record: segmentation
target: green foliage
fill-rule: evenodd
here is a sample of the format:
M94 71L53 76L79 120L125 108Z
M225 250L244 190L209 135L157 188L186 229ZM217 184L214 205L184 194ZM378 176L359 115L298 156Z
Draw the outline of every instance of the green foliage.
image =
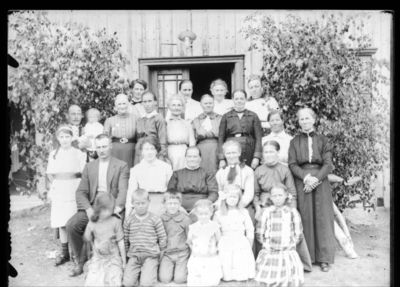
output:
M334 190L335 202L341 210L347 207L350 197L358 195L365 204L371 203L374 193L370 182L382 168L384 161L388 159L389 130L388 103L381 95L377 94L376 84L388 81L374 69L376 60L359 56L361 51L371 47L371 39L362 33L363 22L356 22L355 16L344 18L332 16L324 16L318 21L306 21L292 15L287 16L282 22L276 23L271 17L257 13L246 18L243 31L246 37L252 40L251 48L263 51L263 85L267 94L274 97L279 103L285 116L286 131L295 135L298 129L296 113L299 108L305 106L313 108L318 115L317 126L318 130L330 138L333 148L334 173L346 179L355 176L361 176L363 180L352 188L342 186Z
M65 114L70 103L77 103L84 111L91 107L96 107L101 111L103 120L112 114L114 96L118 93L127 91L128 82L120 77L120 73L127 63L120 50L121 45L118 40L116 33L109 35L103 30L92 32L86 27L71 22L64 25L49 22L44 12L22 12L12 14L9 18L9 53L19 61L20 65L15 72L9 75L9 82L14 88L8 92L8 99L14 103L20 110L23 116L22 129L11 136L18 140L20 153L24 168L30 170L33 175L28 186L34 188L39 180L44 175L48 154L51 148L51 139L58 125L65 120ZM42 139L36 144L38 135Z

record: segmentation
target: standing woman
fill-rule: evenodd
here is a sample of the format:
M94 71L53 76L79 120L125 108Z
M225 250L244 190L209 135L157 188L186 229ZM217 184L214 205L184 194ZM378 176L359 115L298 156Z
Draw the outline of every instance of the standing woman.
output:
M145 111L144 107L142 103L142 97L143 93L147 90L147 85L146 81L140 79L136 79L131 82L129 86L132 90L132 97L130 101L129 108L129 112L135 113L138 117L141 117L145 115Z
M170 119L167 120L167 142L168 146L167 149L168 157L172 165L173 171L181 169L185 167L185 156L186 150L188 146L194 146L196 142L195 143L194 133L191 124L187 121L183 119L181 115L185 110L185 106L184 99L179 95L174 95L169 99L168 103L168 107L170 115Z
M211 173L215 174L218 168L218 156L217 158L218 140L219 126L222 117L213 111L214 107L214 100L212 96L206 94L202 96L202 97L200 102L204 112L193 120L192 124L194 131L195 139L196 137L197 146L201 152L202 156L201 165L205 170Z
M162 116L157 112L157 98L152 92L148 91L143 93L142 98L142 104L145 110L145 115L138 119L136 133L137 145L136 145L134 165L140 162L142 158L140 146L141 141L146 137L155 137L160 144L160 150L157 156L160 160L165 160L167 156L167 131L166 122Z
M107 118L104 124L104 132L110 136L112 140L112 144L111 155L123 161L127 162L129 168L133 167L136 138L135 139L137 120L136 115L128 112L128 107L129 103L127 95L123 94L118 94L115 99L115 110L117 111L117 115Z
M267 96L265 98L263 95L263 90L261 82L261 78L257 75L250 75L248 82L249 96L249 100L246 104L247 109L256 113L260 119L264 134L267 134L270 127L267 119L269 113L273 110L278 110L279 106L275 98Z
M297 193L298 207L303 224L305 237L312 261L320 264L321 270L325 272L329 271L329 265L334 262L335 243L334 230L334 214L332 202L333 203L331 187L328 181L327 175L331 172L333 167L331 157L331 146L328 140L324 135L318 134L314 131L314 127L316 116L313 110L309 108L302 108L297 113L299 124L301 128L301 132L290 141L288 165L294 176Z
M262 130L259 118L254 112L250 111L245 108L246 100L246 92L243 90L235 90L232 95L234 104L234 109L222 116L219 132L218 143L219 149L218 156L220 161L219 166L221 168L225 167L226 163L222 148L223 145L226 140L234 140L239 142L241 146L241 160L247 165L254 169L258 166L262 155L261 144L262 134Z
M80 182L81 174L86 163L86 154L72 146L73 134L72 128L66 125L58 128L56 132L56 136L58 147L50 153L46 173L50 183L49 197L51 202L51 216L50 220L52 228L59 228L59 232L62 249L61 253L56 259L55 266L60 265L70 260L67 235L65 226L67 222L77 211L77 206L75 196L77 188Z
M214 112L222 116L223 115L233 109L233 104L232 100L224 98L228 92L228 88L226 82L221 79L216 79L211 83L210 90L213 96L215 101L214 104Z

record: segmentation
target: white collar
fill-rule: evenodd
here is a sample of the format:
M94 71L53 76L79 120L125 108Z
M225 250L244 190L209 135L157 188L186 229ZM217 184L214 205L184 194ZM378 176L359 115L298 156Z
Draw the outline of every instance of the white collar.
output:
M156 115L158 114L156 110L154 110L154 111L150 113L146 113L146 114L141 117L143 118L151 118Z
M277 133L275 133L271 131L271 135L275 137L281 137L286 136L286 134L284 128L281 132Z

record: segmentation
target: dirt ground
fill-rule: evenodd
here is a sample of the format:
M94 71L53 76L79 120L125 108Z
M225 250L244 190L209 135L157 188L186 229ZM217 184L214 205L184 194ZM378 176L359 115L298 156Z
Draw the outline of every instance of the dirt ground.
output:
M68 273L72 266L71 262L58 267L53 266L54 259L47 258L47 252L59 250L59 243L54 237L54 230L50 228L50 218L48 205L31 211L12 215L9 224L12 241L11 263L18 272L18 276L14 278L9 277L9 286L84 286L84 275L73 278L69 277ZM311 273L305 273L305 286L390 286L390 211L382 207L377 209L377 217L371 224L349 224L356 252L360 255L358 259L349 259L345 257L343 252L338 246L334 263L328 273L323 272L315 265ZM230 283L224 282L219 286L256 286L255 281Z

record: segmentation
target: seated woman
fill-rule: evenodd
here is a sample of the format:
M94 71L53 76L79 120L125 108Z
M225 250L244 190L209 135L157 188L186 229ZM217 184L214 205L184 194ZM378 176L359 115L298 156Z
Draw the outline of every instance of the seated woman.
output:
M329 264L334 262L335 245L334 228L334 216L332 192L327 176L333 169L332 160L331 146L327 137L323 135L316 133L314 126L316 120L316 116L313 110L309 108L301 108L297 113L298 121L302 131L294 137L290 143L288 163L294 177L298 200L298 209L300 213L303 224L303 229L312 262L317 262L320 266L322 271L327 272L330 268Z
M273 140L279 143L280 148L279 151L279 161L287 166L288 157L288 153L290 142L293 137L286 133L284 129L284 123L281 111L276 110L272 110L268 115L267 119L270 125L271 130L270 134L262 138L262 144L266 143L264 142Z
M128 112L128 106L129 104L127 95L123 94L118 94L115 99L115 108L118 114L106 119L104 125L104 132L109 135L112 139L112 143L111 155L123 161L127 162L129 168L133 167L136 138L135 139L136 130L137 118L135 114Z
M201 153L197 146L187 148L185 155L186 164L185 168L173 172L173 174L168 184L168 191L177 191L182 193L182 207L189 213L191 212L196 202L200 199L208 199L214 203L218 197L218 186L214 174L206 172L200 165L201 159Z
M210 89L211 93L214 98L214 112L222 116L223 115L233 109L233 103L231 99L226 99L225 97L228 91L228 87L225 81L221 79L215 79L211 84Z
M231 111L223 115L220 124L218 142L219 149L218 156L220 161L219 166L221 168L225 167L226 163L222 147L225 141L230 140L234 140L240 143L241 147L241 158L244 162L247 165L254 169L258 166L261 158L261 145L262 131L260 121L258 117L254 112L250 111L245 108L246 98L246 92L243 90L235 90L232 95L234 104L234 109Z
M200 102L204 112L193 120L192 124L194 131L195 137L197 142L197 146L201 152L202 156L201 165L202 168L211 173L216 173L218 166L217 160L218 138L219 125L221 120L221 116L217 114L213 111L214 105L214 100L212 96L206 94L202 96L202 97Z
M227 166L218 170L216 174L216 179L218 184L218 188L220 200L219 201L225 198L224 191L227 185L234 184L238 185L242 191L242 196L240 201L238 205L240 207L247 208L254 225L254 217L255 213L252 203L254 195L254 171L249 167L243 163L240 162L241 146L238 142L233 140L229 140L223 144L223 152L225 157L227 161ZM219 202L215 205L218 207L220 205Z
M279 154L280 146L278 142L272 140L264 143L263 148L263 164L257 168L254 174L254 197L253 204L256 211L256 216L255 216L257 223L260 223L261 216L264 209L271 205L270 196L270 191L273 186L277 184L282 184L287 188L288 194L288 203L290 207L297 208L297 194L293 177L288 167L279 161ZM304 237L302 234L299 244L297 246L297 251L303 263L304 269L307 271L312 271L312 267L311 260ZM256 254L260 251L262 246L256 240Z
M179 95L174 95L169 99L168 104L168 108L171 115L169 120L167 120L167 142L168 146L167 149L168 157L171 162L173 170L177 170L181 169L185 167L185 153L188 146L194 146L196 143L193 130L191 124L187 121L182 118L182 114L184 113L185 109L185 103L183 98Z
M164 119L161 115L157 113L157 98L152 92L148 91L143 93L141 105L145 108L145 115L138 119L137 125L136 136L138 144L136 145L134 165L135 165L141 161L142 157L140 150L140 145L143 138L150 136L156 138L160 144L161 149L158 155L158 159L165 160L167 156L167 130L166 123Z
M161 215L163 207L163 199L164 193L167 189L167 186L172 174L172 169L170 164L156 158L157 155L160 150L160 146L156 137L146 137L141 140L140 148L143 159L130 170L129 184L128 186L126 202L126 217L128 217L133 208L132 203L132 196L135 190L139 189L144 189L149 193L150 201L149 210L155 214Z

